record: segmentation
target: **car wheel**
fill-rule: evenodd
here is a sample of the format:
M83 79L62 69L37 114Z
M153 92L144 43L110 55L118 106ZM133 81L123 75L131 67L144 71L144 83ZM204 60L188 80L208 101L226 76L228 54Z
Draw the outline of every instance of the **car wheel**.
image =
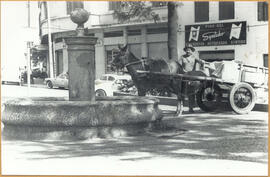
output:
M47 85L48 88L53 88L53 85L51 81L47 81L46 85Z
M96 89L95 96L107 96L106 92L104 90L100 89L98 89L97 91Z

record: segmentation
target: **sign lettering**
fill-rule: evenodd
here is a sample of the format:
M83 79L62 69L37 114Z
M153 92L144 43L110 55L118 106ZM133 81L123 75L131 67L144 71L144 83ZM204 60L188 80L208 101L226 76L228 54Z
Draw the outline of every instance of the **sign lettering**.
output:
M209 24L189 25L185 26L185 39L186 45L191 44L196 47L203 46L207 46L228 45L239 45L246 44L246 22L244 21L239 21L241 22L220 23L213 24Z

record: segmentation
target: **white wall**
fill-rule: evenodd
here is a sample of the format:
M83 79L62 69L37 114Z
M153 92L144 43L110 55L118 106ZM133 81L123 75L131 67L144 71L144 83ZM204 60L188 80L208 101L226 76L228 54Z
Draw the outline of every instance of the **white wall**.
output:
M194 2L181 2L184 4L178 8L179 24L181 24L178 35L178 42L179 46L178 49L179 56L183 54L183 49L185 45L185 25L199 24L220 23L224 22L247 21L247 26L251 26L247 30L247 44L243 45L237 45L215 46L198 47L195 49L199 51L218 50L235 50L235 59L243 61L246 64L256 65L259 66L263 66L263 54L268 54L268 22L257 22L257 2L250 2L241 1L235 2L235 19L219 21L219 15L218 2L209 2L209 22L203 22L195 23L195 19L194 14L195 14L194 7Z
M75 30L76 26L70 19L69 14L68 16L66 6L66 1L54 1L50 2L51 1L47 2L50 9L51 23L51 27L52 27L51 31L52 33L65 31L70 30ZM108 2L104 1L87 1L89 2L84 1L84 9L88 11L90 13L89 20L85 23L85 27L89 28L94 25L98 25L100 23L100 19L99 14L103 14L108 12ZM42 28L42 34L44 35L48 33L47 26L47 20L42 20L43 25L42 23L43 30Z

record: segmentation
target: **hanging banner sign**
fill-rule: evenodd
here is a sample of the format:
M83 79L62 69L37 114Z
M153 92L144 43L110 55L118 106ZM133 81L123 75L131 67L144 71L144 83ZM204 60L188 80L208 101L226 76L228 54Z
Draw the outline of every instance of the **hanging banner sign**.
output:
M189 25L185 26L185 39L186 45L191 44L195 47L204 46L210 46L231 45L235 45L246 44L246 21L241 21L241 22L219 23L213 24L209 24Z

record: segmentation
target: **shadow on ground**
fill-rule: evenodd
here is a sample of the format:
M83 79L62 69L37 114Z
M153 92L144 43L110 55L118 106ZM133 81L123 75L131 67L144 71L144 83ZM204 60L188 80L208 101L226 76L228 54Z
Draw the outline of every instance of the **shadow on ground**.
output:
M168 117L164 120L164 124L184 130L182 134L162 137L149 134L140 134L136 136L107 139L89 139L81 141L31 141L5 140L4 144L10 145L14 143L18 146L30 147L26 152L28 159L52 159L82 157L92 157L96 156L103 157L114 157L124 161L138 161L148 159L152 159L158 156L162 157L178 159L215 159L234 160L250 162L267 163L267 154L268 150L267 143L268 134L267 125L267 118L264 113L265 119L258 119L252 115L247 116L243 115L237 116L231 113L215 113L211 114L205 113L200 113L200 115L187 114L180 118ZM32 148L36 146L37 148Z

